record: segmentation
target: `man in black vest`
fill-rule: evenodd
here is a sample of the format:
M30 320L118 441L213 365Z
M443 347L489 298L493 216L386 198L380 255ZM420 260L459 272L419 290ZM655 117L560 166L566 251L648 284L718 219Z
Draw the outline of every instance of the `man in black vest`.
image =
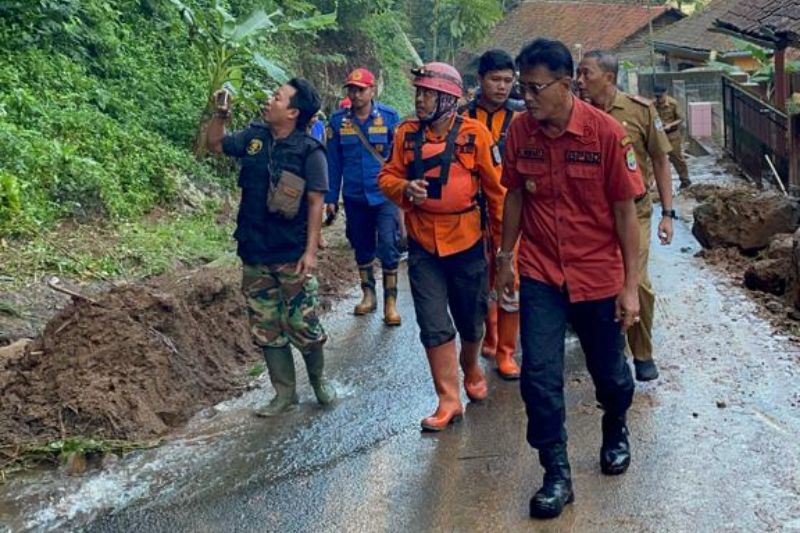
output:
M316 314L318 299L318 283L314 274L325 192L328 188L327 165L324 146L304 130L320 106L320 97L308 80L294 78L278 89L262 110L262 120L232 134L226 134L224 125L231 112L228 94L221 91L216 94L217 110L208 130L207 139L209 150L238 158L241 163L239 182L242 192L235 236L238 242L238 253L243 263L243 291L246 297L249 320L255 341L262 349L276 395L268 405L255 413L260 416L270 416L286 411L298 402L295 385L295 369L290 345L294 345L303 355L311 384L319 403L326 405L334 401L334 390L323 377L325 333Z

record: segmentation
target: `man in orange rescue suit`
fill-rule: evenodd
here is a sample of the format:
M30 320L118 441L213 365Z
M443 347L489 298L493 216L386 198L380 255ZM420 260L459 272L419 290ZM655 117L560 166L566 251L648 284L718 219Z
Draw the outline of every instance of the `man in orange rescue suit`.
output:
M426 351L439 401L436 411L421 422L422 430L440 431L463 415L458 378L458 361L464 371L464 387L470 401L484 400L488 394L487 384L478 361L487 304L487 266L483 235L482 211L479 207L479 192L486 200L486 217L495 238L493 248L498 248L502 213L503 190L500 184L500 153L488 130L476 120L457 115L457 100L462 94L462 80L457 70L448 64L435 62L414 70L416 118L402 123L397 130L390 158L379 175L379 184L385 195L404 210L409 242L408 266L410 283L421 340ZM457 332L461 338L461 352L457 355L455 338Z
M506 133L513 118L526 109L509 99L515 79L515 69L512 57L504 50L489 50L479 58L478 73L480 92L459 111L465 115L477 120L486 126L502 154L504 149ZM520 368L514 359L519 329L518 305L514 298L498 302L502 294L496 298L490 297L488 307L482 353L486 357L495 359L499 376L507 380L519 380ZM489 285L492 295L497 293L493 291L497 264L495 258L496 248L491 245L491 237L487 231L487 241L489 265Z

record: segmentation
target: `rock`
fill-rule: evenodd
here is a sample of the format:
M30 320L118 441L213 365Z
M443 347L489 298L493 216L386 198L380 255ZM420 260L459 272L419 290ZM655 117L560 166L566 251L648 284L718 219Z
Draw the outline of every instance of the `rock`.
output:
M65 474L72 476L76 476L83 475L87 469L87 460L85 455L81 452L73 452L68 455L65 465Z
M768 310L774 314L782 314L785 310L784 306L781 302L773 300L769 300L771 301L766 302L765 306Z
M696 183L685 189L681 190L681 194L695 199L699 202L704 202L710 197L718 194L727 190L723 187L718 185Z
M26 349L33 341L34 339L24 338L16 341L7 346L0 347L0 360L9 359L9 360L18 358L23 355Z
M749 266L744 275L744 284L748 289L771 293L779 296L784 294L786 290L787 277L789 273L790 262L788 258L785 259L765 259L759 260Z
M792 250L789 262L785 295L787 304L796 309L800 309L800 229L792 236Z
M103 455L101 461L101 467L104 471L112 468L117 465L120 461L120 457L114 453L108 452Z
M800 219L800 207L797 201L773 192L760 192L735 190L720 190L715 194L708 196L704 203L695 208L692 233L704 248L737 247L743 252L751 254L768 247L772 238L777 234L794 232Z
M727 403L723 400L717 400L716 402L716 406L721 409L725 408L727 407Z

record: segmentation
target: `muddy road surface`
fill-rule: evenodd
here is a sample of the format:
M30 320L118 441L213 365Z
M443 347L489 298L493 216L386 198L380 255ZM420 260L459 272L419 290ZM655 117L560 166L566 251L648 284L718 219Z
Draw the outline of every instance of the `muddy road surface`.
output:
M599 470L600 416L579 346L573 338L567 344L567 388L569 444L577 500L555 521L531 521L527 516L528 501L542 479L535 453L525 444L525 416L517 384L505 382L489 371L490 399L468 407L464 421L439 435L420 434L418 421L435 407L435 396L417 334L407 281L403 279L400 300L405 324L399 329L385 329L378 315L359 319L348 314L355 298L341 302L325 320L331 335L328 370L342 398L328 410L315 405L306 379L300 383L301 406L281 418L267 421L253 418L248 411L272 395L268 385L199 414L178 439L158 449L135 453L82 477L68 478L58 473L21 478L0 487L0 532L78 528L93 532L144 531L553 531L643 532L800 531L800 350L763 320L746 292L693 256L699 249L685 221L677 224L673 246L651 248L651 276L659 297L654 338L662 377L654 383L639 384L629 418L634 462L625 476L605 478Z

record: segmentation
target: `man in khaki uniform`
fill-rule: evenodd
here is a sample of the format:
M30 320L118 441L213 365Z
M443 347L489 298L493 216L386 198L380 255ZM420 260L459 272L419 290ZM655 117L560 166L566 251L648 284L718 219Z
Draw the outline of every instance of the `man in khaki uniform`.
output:
M661 203L662 211L658 231L660 242L665 245L670 243L673 235L673 219L671 179L668 156L671 146L655 108L650 101L638 96L627 94L617 89L618 59L613 54L602 51L592 51L584 55L579 65L577 82L582 98L608 113L624 126L628 134L622 142L633 145L645 185L645 193L635 200L640 229L639 274L640 320L627 331L628 347L634 358L637 381L649 381L658 378L658 369L653 359L652 330L655 296L647 271L651 230L652 205L649 193L655 180Z
M662 86L655 87L656 100L655 105L659 115L664 125L664 130L667 135L673 149L669 154L669 159L679 175L681 189L685 188L692 184L688 176L688 169L683 154L683 141L681 132L681 128L684 118L677 101L672 97L666 93L666 89Z

